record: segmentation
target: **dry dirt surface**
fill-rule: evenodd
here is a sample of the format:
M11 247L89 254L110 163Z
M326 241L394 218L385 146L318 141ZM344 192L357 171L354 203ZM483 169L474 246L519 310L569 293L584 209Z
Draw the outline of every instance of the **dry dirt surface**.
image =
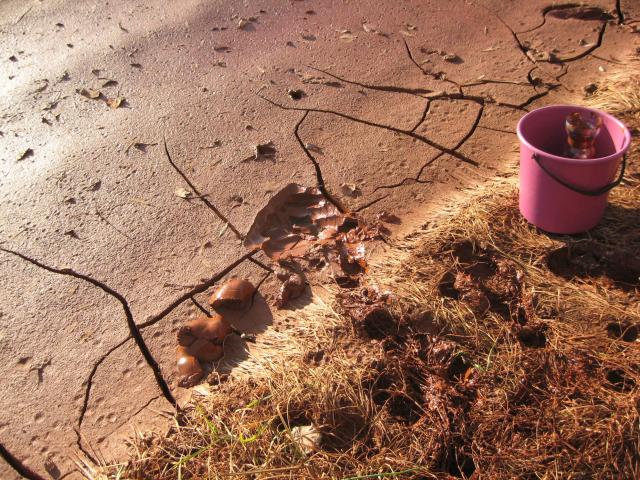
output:
M343 209L372 215L385 209L403 217L405 228L453 190L481 183L515 161L515 123L526 110L579 97L584 86L616 69L639 45L640 3L629 0L590 1L587 13L570 6L552 7L550 1L254 1L122 1L6 0L0 4L0 374L0 441L4 459L53 478L79 478L71 459L78 452L111 460L121 455L132 424L153 429L178 393L175 370L175 333L181 322L200 313L192 300L229 275L245 276L257 284L270 271L241 244L255 216L274 193L291 182L318 187ZM249 324L257 335L270 325L269 307L260 299ZM247 345L238 339L228 370L246 354ZM0 462L0 479L18 478L16 471ZM257 145L270 143L269 155L255 155Z

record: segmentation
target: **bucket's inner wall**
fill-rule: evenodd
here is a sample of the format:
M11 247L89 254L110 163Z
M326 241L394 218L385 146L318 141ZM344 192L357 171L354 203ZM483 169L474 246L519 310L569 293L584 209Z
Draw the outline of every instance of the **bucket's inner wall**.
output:
M567 134L565 128L565 122L568 115L573 112L587 110L580 107L555 107L536 110L530 113L523 121L520 128L523 138L534 147L546 153L562 157L567 141ZM603 116L603 125L596 139L596 158L606 157L615 153L621 148L624 141L624 133L618 124Z

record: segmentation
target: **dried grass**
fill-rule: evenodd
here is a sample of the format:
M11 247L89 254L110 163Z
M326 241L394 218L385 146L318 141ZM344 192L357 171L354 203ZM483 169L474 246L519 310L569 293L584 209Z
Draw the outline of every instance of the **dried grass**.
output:
M632 168L626 184L614 190L604 222L587 235L567 237L546 235L526 223L518 214L516 178L502 178L442 211L432 223L393 246L370 266L368 285L394 292L390 309L395 322L390 332L372 338L339 298L329 303L318 302L295 312L296 321L304 325L294 347L255 365L261 374L256 377L244 375L217 386L181 413L166 438L136 436L128 465L119 478L151 479L224 478L284 479L323 478L524 478L539 479L640 478L640 342L622 336L611 325L640 325L639 288L620 280L609 267L570 275L549 268L549 254L563 246L597 245L601 252L631 252L640 253L640 185L636 168ZM460 271L466 264L482 263L487 255L518 270L518 293L504 303L510 308L492 308L484 314L474 313L471 303L442 295L441 280L448 271ZM603 87L592 101L639 127L637 77ZM314 425L323 435L316 451L306 452L290 432L297 425ZM545 341L537 345L521 333L532 325ZM460 245L472 245L471 259L461 260ZM101 473L115 479L116 471L106 467ZM630 162L638 162L637 152L630 155ZM505 273L505 283L517 281ZM439 333L424 332L436 326Z

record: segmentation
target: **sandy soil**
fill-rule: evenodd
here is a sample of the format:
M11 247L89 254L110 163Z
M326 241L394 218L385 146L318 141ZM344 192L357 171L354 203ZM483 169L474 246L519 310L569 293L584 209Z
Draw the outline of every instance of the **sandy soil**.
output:
M134 1L15 1L0 3L0 247L25 255L0 252L0 377L0 443L25 465L54 478L75 478L71 457L79 450L111 460L121 455L132 424L162 429L162 411L172 412L149 365L129 334L126 319L131 314L175 395L175 330L198 311L189 297L204 298L209 287L229 274L245 276L257 283L267 271L249 257L240 242L256 214L276 191L291 182L322 187L347 208L367 215L386 210L402 216L405 230L456 189L476 185L497 174L516 158L515 122L528 109L578 98L584 85L611 72L637 48L640 5L631 1L590 1L610 14L610 19L557 18L548 1L410 1L406 2L276 1ZM258 333L269 327L271 312L263 300L244 323ZM272 141L278 151L274 159L251 160L255 145ZM228 369L241 360L248 347L240 340L230 346ZM2 462L0 478L15 478L15 471ZM302 90L301 99L292 99L288 90ZM162 146L165 140L175 167L169 161ZM180 198L180 189L191 191L191 199Z

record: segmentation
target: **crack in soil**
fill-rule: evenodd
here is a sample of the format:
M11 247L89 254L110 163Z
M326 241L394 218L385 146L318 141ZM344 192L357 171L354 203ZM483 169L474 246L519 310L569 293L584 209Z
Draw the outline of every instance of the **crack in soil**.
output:
M427 99L425 107L422 114L420 118L413 128L412 127L411 132L415 132L416 129L423 123L430 111L431 106L432 102L432 99Z
M239 265L250 257L254 255L259 251L255 249L247 253L246 253L209 279L195 286L183 294L171 303L160 312L138 325L139 329L142 330L156 323L165 317L184 302L196 295L205 291L214 285L233 270Z
M172 405L177 406L177 403L167 383L162 375L160 367L148 348L134 320L131 310L125 297L102 282L91 277L77 272L70 268L56 268L42 263L21 253L6 248L0 247L0 251L10 254L52 273L74 277L89 283L100 289L120 302L124 311L130 335L135 341L138 348L149 366L152 370L157 383L164 396Z
M100 365L116 350L129 341L132 338L129 336L108 350L93 366L88 378L84 383L86 383L85 392L82 406L75 431L76 433L76 444L81 451L90 459L95 462L95 460L91 454L85 450L82 444L80 432L88 407L92 386L93 388L93 379Z
M390 194L386 194L369 202L356 208L354 211L358 213L368 208L390 196Z
M547 14L553 11L564 10L574 8L587 7L587 5L583 3L565 3L561 4L551 5L543 8L541 12L543 17L541 23L529 29L522 31L516 32L519 34L529 33L534 31L544 26L546 23ZM616 11L616 15L618 18L618 25L624 24L624 15L621 9L621 0L616 0L614 7Z
M418 183L423 184L432 182L428 180L423 180L420 178L426 168L446 153L441 151L431 159L424 163L415 177L407 177L395 184L385 185L377 187L373 192L373 193L383 189L392 189L411 183ZM485 104L483 103L478 103L479 108L473 123L467 133L457 143L452 149L456 151L464 145L473 135L477 129L482 118L484 111Z
M625 21L625 17L621 7L621 0L616 0L615 9L616 9L616 13L618 17L618 23L619 25L623 25Z
M479 104L494 103L498 106L524 111L528 105L539 98L535 83L531 76L531 72L538 66L536 65L527 75L528 83L509 80L504 80L484 79L463 84L458 83L457 81L439 78L438 79L454 84L459 91L455 93L438 92L424 97L432 100L439 99L455 99L471 101ZM469 95L464 92L464 88L484 84L510 84L524 86L530 85L536 92L536 93L520 104L517 105L500 101L490 98L474 95ZM403 40L407 52L412 62L426 75L434 76L431 72L426 72L415 60L407 41Z
M483 8L497 18L500 23L507 29L508 29L516 43L519 49L527 60L536 66L537 62L530 57L527 53L529 49L523 45L516 32L512 29L508 23L501 18L501 16L491 10L487 7L481 5L482 9Z
M181 296L158 314L152 317L138 326L139 330L141 331L163 319L167 315L185 301L190 299L194 302L194 296L205 291L229 273L245 260L252 260L252 256L258 251L256 250L244 255L208 280L197 285ZM95 461L92 455L84 448L82 444L80 431L87 411L94 377L100 365L114 352L133 338L130 335L109 349L94 365L86 382L83 404L79 417L76 432L76 444L81 451L91 460ZM253 259L256 264L271 272L273 271L257 260Z
M402 134L416 139L444 153L447 153L464 162L476 166L480 165L476 161L437 143L423 136L410 131L387 125L377 123L355 117L339 112L327 109L295 107L282 105L259 94L255 94L259 97L273 105L284 110L311 112L321 113L334 115L345 119L373 127L380 128Z
M238 239L243 240L244 237L222 212L211 202L206 197L206 195L202 195L195 185L191 181L188 177L174 162L170 154L167 146L166 139L164 139L164 151L169 162L174 169L183 179L200 200L222 221L227 224L229 229L235 234Z
M496 13L483 7L498 19L510 32L521 52L534 66L527 74L528 83L508 80L483 79L462 84L445 77L443 73L435 73L424 69L416 60L407 42L403 39L406 52L410 60L425 76L454 85L458 91L454 93L443 93L425 89L369 84L347 79L315 67L307 67L343 82L373 90L409 94L427 99L423 113L413 128L409 131L387 125L372 122L335 111L315 108L301 108L282 105L258 94L260 98L283 110L303 111L304 115L295 125L294 134L301 147L314 166L318 187L326 198L344 213L344 208L327 190L320 165L301 139L299 129L311 112L335 115L345 119L373 127L380 128L412 137L438 150L438 154L424 164L414 178L407 177L397 184L377 187L374 191L396 188L409 182L431 183L420 178L427 167L445 154L475 166L477 162L457 152L473 135L478 128L512 134L516 132L479 125L483 115L485 103L490 103L492 99L465 94L463 88L487 84L508 84L537 87L531 74L540 65L526 53L530 50L522 44L518 34L531 32L545 25L547 14L553 10L572 8L583 4L568 3L545 7L542 12L543 18L540 24L528 30L516 32ZM115 351L133 338L151 369L164 396L175 407L176 402L162 374L159 366L148 349L140 332L161 320L185 301L191 300L207 315L206 310L194 300L194 295L204 292L244 261L248 260L269 272L265 278L274 270L254 258L255 250L244 255L208 280L196 286L181 296L160 312L141 324L136 325L126 299L102 282L67 268L61 269L51 267L20 253L0 247L1 252L9 253L52 273L72 276L92 284L118 300L124 309L130 335L107 351L94 365L86 382L85 395L76 430L78 447L88 458L94 459L82 446L80 430L88 407L94 377L101 364ZM473 126L451 150L414 132L424 121L429 112L433 101L446 99L470 101L480 105ZM168 161L196 195L240 239L245 238L218 208L203 195L172 159L165 140L164 147ZM25 478L39 480L44 478L26 467L0 444L0 454L10 466ZM547 63L566 63L576 61L589 55L597 57L592 53L602 45L607 25L606 19L601 25L596 43L586 50L574 56L556 59ZM533 95L518 105L495 101L496 105L525 111L530 104L548 94L556 85L546 85L547 89ZM621 8L621 0L616 0L615 8L619 24L624 24L625 18ZM390 196L386 194L356 209L357 213ZM147 407L161 395L153 398L127 419L128 421ZM568 65L563 65L563 72L555 78L558 82L568 71ZM101 219L112 225L98 213Z
M516 32L496 13L485 7L484 8L492 14L510 31L518 46L528 60L534 64L539 63L528 55L530 49L524 45L518 36L519 33L529 33L542 27L546 22L546 16L550 11L587 6L585 4L571 3L555 5L545 7L542 12L543 16L543 21L535 27L521 32ZM549 63L562 64L575 61L585 57L602 46L608 20L601 20L601 26L598 32L598 36L596 42L587 49L580 53L569 57L560 57L550 60L540 60L541 63ZM624 21L624 16L619 8L620 6L620 0L616 1L616 9L618 16L618 25ZM566 70L560 77L556 77L557 80L566 74Z
M542 27L546 24L546 15L552 11L568 9L573 8L584 6L584 4L576 3L565 3L563 4L551 5L543 8L541 12L543 17L541 23L529 29L517 32L517 34L521 34L528 33L532 32Z
M405 50L410 60L423 74L436 80L443 81L454 85L461 94L462 92L460 85L456 82L452 80L443 77L439 74L428 71L423 68L416 60L406 40L403 39Z
M478 128L497 132L510 134L517 135L517 132L513 131L495 128L482 125L478 125Z
M14 469L18 474L25 478L29 480L45 480L45 478L40 475L29 468L25 465L13 455L10 451L6 449L2 443L0 443L0 457L2 457L10 467Z
M356 81L346 79L322 69L307 65L307 68L320 72L345 83L354 85L373 90L408 94L421 97L425 94L431 93L433 90L416 88L416 89L404 87L385 85L366 84Z
M554 62L565 63L574 61L585 57L590 54L601 46L603 41L607 25L607 21L603 21L601 25L600 29L598 33L598 37L595 44L590 47L586 50L578 54L571 57L557 58Z
M294 130L294 135L305 154L311 161L314 166L318 190L337 208L340 213L344 213L346 208L328 191L323 177L321 168L315 157L311 153L303 141L299 133L299 128L308 116L308 115L311 110L305 108L303 117L296 123Z

